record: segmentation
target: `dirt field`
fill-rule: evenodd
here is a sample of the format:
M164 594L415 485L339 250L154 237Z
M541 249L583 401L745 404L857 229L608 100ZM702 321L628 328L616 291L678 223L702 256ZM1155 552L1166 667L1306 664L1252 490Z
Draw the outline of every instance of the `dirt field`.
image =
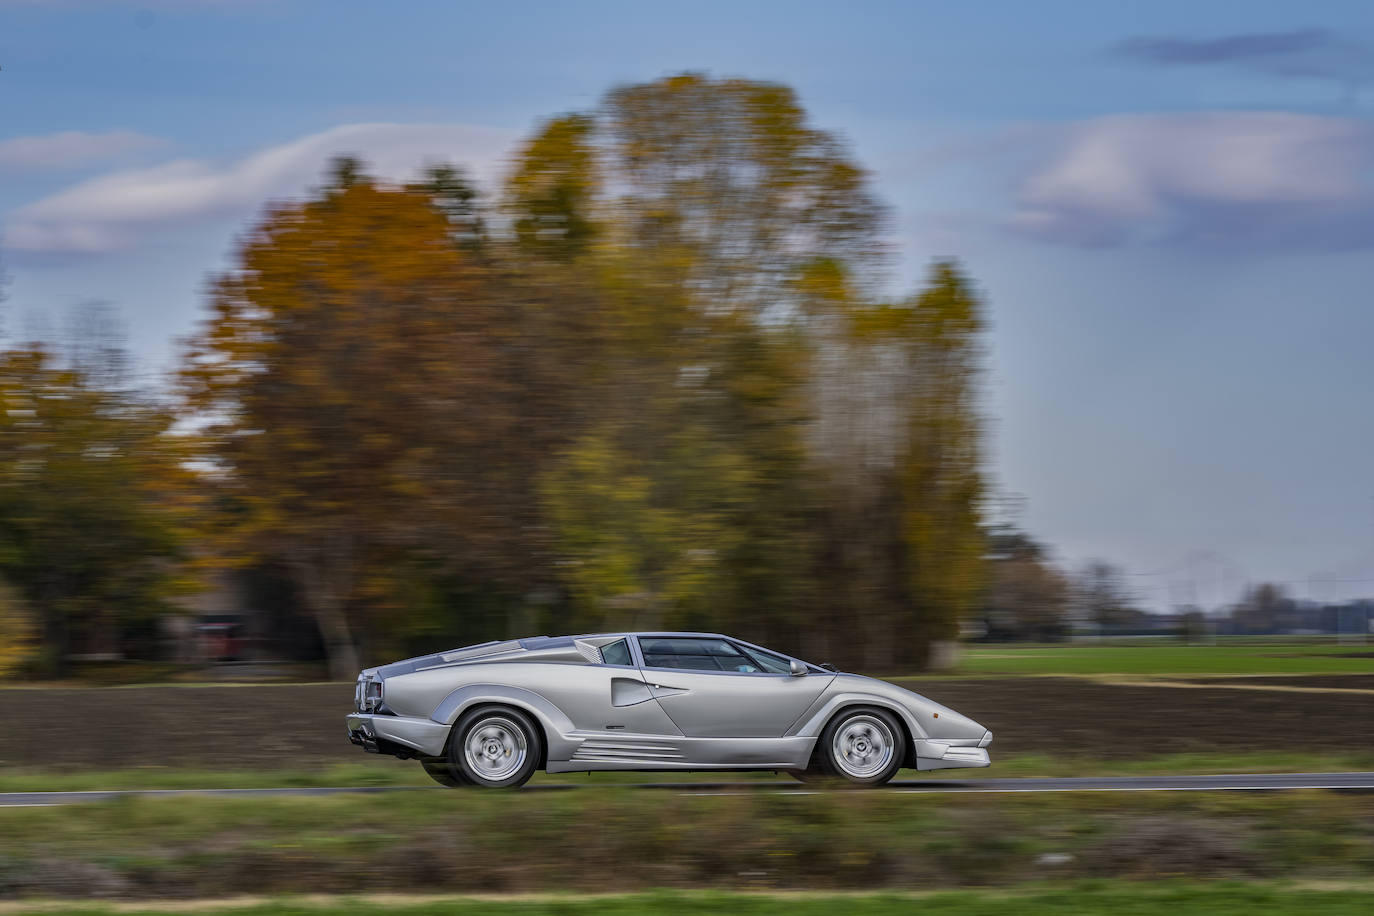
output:
M913 682L909 686L974 718L995 732L994 755L1040 754L1122 760L1161 754L1258 751L1368 753L1371 747L1370 722L1374 722L1374 689L1367 693L1230 689L1198 681L1191 687L1111 685L1081 679L1036 677ZM220 769L293 767L357 762L364 756L344 736L343 717L352 703L352 684L320 685L16 689L0 689L0 701L7 710L8 735L0 744L0 766L106 769L155 764ZM1374 687L1374 677L1263 678L1274 686Z
M1187 682L1201 685L1214 684L1227 685L1292 687L1365 690L1374 691L1374 674L1357 675L1259 676L1245 675L1229 676L1218 678L1182 678Z

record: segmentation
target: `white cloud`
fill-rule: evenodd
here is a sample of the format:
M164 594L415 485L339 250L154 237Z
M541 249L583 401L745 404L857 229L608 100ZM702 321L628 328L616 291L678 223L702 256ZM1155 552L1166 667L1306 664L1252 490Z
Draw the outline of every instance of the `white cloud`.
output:
M269 199L301 194L318 183L331 156L353 154L365 161L369 173L387 179L402 179L415 175L426 163L453 162L469 170L480 181L492 182L498 175L506 152L511 148L517 135L511 130L467 125L379 124L345 125L266 149L225 164L199 159L175 160L151 167L119 170L82 182L12 212L6 219L3 246L16 251L40 253L95 253L131 247L146 233L218 218L251 216Z
M1315 116L1284 112L1221 112L1101 117L1069 127L1047 157L1021 180L1009 224L1017 231L1049 240L1089 245L1107 245L1146 240L1329 247L1374 244L1374 188L1369 181L1374 164L1374 126L1363 119Z
M41 136L17 137L0 141L0 172L19 172L53 171L80 167L163 146L164 140L130 131L114 131L103 133L91 133L76 131L67 131Z

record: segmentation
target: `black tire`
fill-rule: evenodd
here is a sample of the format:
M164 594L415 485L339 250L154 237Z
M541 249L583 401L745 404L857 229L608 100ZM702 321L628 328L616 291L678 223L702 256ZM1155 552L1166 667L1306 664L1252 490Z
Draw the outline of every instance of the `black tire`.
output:
M441 785L451 788L460 788L468 784L454 769L446 758L433 758L422 760L422 766L427 775Z
M830 721L822 733L816 752L817 758L823 763L826 774L854 786L879 786L889 781L903 765L906 756L905 733L894 715L883 709L872 707L845 709Z
M786 770L788 775L800 782L815 785L823 785L834 782L835 778L826 765L826 755L821 752L820 738L818 739L806 769Z
M823 785L834 780L833 776L821 769L814 766L804 770L786 770L787 774L801 783L815 785Z
M516 788L526 783L538 767L542 757L543 733L527 714L509 707L485 707L468 712L462 716L452 732L448 758L453 770L470 785L486 788Z

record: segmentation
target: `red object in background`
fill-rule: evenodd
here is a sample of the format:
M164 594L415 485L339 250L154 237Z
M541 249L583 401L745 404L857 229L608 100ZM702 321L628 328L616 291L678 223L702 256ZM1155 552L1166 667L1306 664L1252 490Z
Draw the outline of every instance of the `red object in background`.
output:
M204 661L236 661L242 659L245 643L242 624L235 621L201 623L196 628L200 638L200 655Z

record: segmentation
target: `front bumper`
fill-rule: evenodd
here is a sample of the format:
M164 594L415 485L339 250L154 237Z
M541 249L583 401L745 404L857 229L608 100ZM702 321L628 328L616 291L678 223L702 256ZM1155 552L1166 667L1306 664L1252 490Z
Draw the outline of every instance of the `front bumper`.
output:
M986 749L992 740L992 733L988 731L979 739L924 739L915 741L916 770L929 770L964 767L986 767L990 765L990 757Z
M349 740L366 751L406 757L421 756L440 756L444 753L450 730L449 726L429 719L364 713L352 713L346 716L346 724Z

